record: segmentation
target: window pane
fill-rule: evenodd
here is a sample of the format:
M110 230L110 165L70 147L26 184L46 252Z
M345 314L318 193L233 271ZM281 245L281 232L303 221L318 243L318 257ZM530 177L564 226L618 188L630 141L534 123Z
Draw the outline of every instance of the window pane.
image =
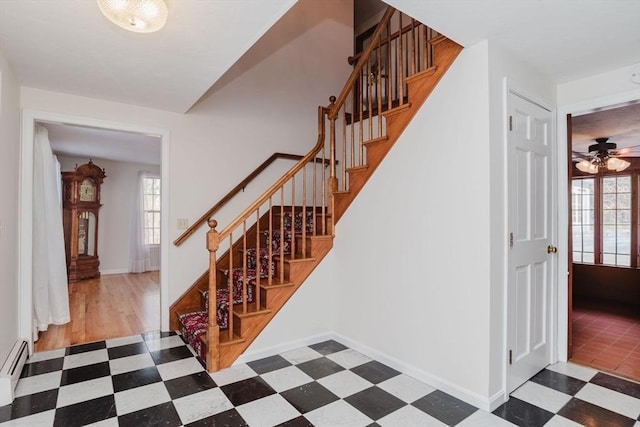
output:
M616 223L616 211L614 210L604 210L603 213L603 224L611 225L615 225Z
M573 262L582 262L582 252L573 252Z
M631 265L630 260L631 262L631 258L630 255L618 255L616 265L621 266L629 266Z
M606 209L615 209L616 207L616 195L614 194L604 194L603 197L603 208Z
M611 265L615 265L616 257L614 254L603 254L603 264Z
M594 263L595 261L594 253L584 252L583 255L583 262L586 263Z
M143 184L143 196L145 239L145 244L160 244L160 212L161 208L160 187L160 178L145 178Z
M144 210L152 210L153 208L153 196L151 195L145 195L144 198Z
M594 243L593 225L595 218L594 205L595 199L593 193L595 178L577 178L572 181L572 220L573 230L572 235L573 239L572 243L574 252L573 259L578 262L586 262L584 251L593 251ZM593 262L589 256L590 262Z
M630 193L631 191L631 176L618 176L616 180L617 184L617 192L620 193Z
M631 242L631 231L630 226L619 226L617 232L617 254L630 254Z
M603 253L615 253L616 247L616 225L603 225Z
M604 177L602 183L603 181L603 193L615 193L616 187L616 178L614 177Z
M603 177L603 233L602 237L603 263L613 265L622 265L626 266L630 265L631 234L631 176L627 175L621 176L616 174L615 176Z
M618 194L617 197L617 208L620 209L630 209L631 207L631 194L629 193L624 193L622 194Z
M629 210L621 210L617 212L617 222L620 226L621 225L631 224L631 211Z

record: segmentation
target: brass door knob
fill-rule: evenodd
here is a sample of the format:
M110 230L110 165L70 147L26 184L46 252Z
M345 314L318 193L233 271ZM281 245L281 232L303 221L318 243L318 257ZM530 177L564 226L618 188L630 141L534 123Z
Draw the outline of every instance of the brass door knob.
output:
M551 245L550 244L547 248L547 253L549 254L553 253L557 253L557 248L555 246Z

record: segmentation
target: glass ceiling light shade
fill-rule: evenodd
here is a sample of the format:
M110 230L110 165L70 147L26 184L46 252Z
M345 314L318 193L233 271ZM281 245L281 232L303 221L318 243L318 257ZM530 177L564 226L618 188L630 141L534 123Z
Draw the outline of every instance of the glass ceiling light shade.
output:
M630 166L630 162L627 161L619 158L611 157L607 160L606 164L608 169L610 170L614 170L618 172L625 170L626 168Z
M596 157L591 161L585 159L581 161L576 164L577 169L583 172L593 174L597 174L601 168L606 168L611 171L621 172L630 166L630 162L626 161L626 160L614 157L610 157L604 160L604 161L598 157Z
M112 22L122 28L139 33L150 33L160 30L165 24L167 19L168 13L167 7L164 0L97 0L100 11Z

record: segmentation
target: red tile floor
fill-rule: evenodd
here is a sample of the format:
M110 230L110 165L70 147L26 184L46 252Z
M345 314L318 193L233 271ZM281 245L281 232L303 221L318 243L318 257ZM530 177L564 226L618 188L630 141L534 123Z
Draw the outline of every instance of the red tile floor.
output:
M640 308L600 302L574 301L572 321L573 349L571 361L580 364L589 366L638 381L640 381Z

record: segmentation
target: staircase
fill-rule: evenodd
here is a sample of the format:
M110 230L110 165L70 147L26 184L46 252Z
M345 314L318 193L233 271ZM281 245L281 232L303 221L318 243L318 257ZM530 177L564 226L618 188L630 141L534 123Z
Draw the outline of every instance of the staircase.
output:
M210 267L170 308L170 329L180 330L211 372L231 365L259 334L332 248L335 225L400 136L405 128L462 49L459 45L389 6L377 27L367 48L349 60L356 65L339 97L330 97L330 105L318 107L318 139L314 148L233 221L218 233L215 219L208 220L207 246L210 254Z

